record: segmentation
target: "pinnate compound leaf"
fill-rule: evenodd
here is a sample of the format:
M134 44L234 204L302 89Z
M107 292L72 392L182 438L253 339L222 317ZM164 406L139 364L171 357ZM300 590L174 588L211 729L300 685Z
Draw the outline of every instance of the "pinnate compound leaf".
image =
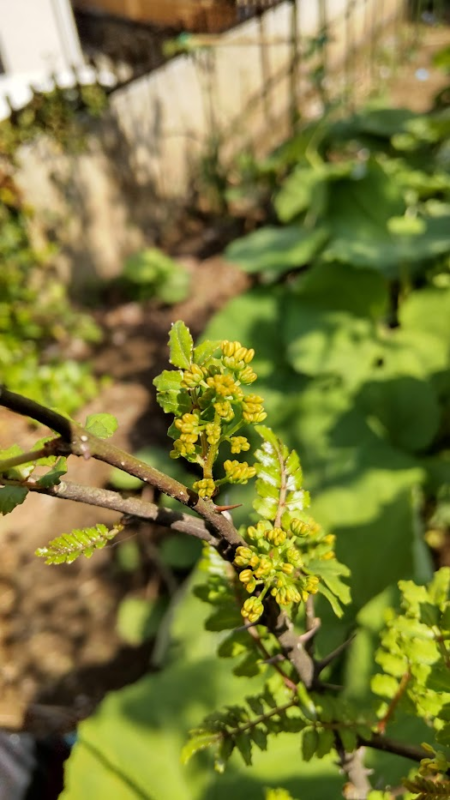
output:
M52 540L48 546L37 549L35 555L46 559L45 564L51 564L72 563L81 555L90 558L96 549L102 549L112 539L116 536L123 526L119 525L110 530L103 524L84 529L75 529L69 534L64 534Z
M5 515L11 512L19 505L23 503L29 491L25 487L15 486L6 486L0 489L0 514Z
M86 418L85 427L88 432L102 439L106 439L111 437L118 427L117 419L112 415L107 413L91 414Z
M169 335L170 355L170 362L176 367L183 369L188 369L192 361L193 351L193 340L189 330L183 321L178 321L173 324Z
M256 430L264 441L261 447L254 453L258 463L257 468L258 479L256 485L256 489L258 496L252 505L260 515L269 520L274 520L279 512L282 517L284 525L288 525L291 517L297 513L303 511L309 504L309 497L302 487L303 476L298 456L294 451L290 452L286 446L278 439L271 429L265 426L257 426Z

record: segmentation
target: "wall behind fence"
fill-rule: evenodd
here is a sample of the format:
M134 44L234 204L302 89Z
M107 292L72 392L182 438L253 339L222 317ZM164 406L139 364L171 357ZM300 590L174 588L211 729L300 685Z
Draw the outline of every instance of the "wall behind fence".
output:
M167 224L174 203L185 203L200 158L214 142L219 142L221 158L230 160L246 146L252 146L260 155L268 152L285 138L297 113L306 118L322 113L325 90L329 99L347 92L363 94L370 85L370 72L376 38L386 31L392 47L397 23L405 11L405 0L289 0L219 37L208 40L208 47L173 59L162 68L127 85L112 95L109 114L92 128L83 154L72 156L59 152L55 146L43 140L21 151L21 183L29 203L36 208L39 220L52 220L64 249L64 269L76 280L117 275L127 254L151 240L159 226ZM313 78L323 69L326 77L319 92ZM317 45L326 26L327 44Z

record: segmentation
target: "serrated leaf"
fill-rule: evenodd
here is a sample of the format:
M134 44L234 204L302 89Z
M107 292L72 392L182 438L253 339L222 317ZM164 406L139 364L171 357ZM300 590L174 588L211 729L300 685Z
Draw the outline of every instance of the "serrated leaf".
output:
M246 701L250 708L256 716L260 716L260 715L264 714L264 705L259 697L246 697Z
M253 652L249 652L241 661L238 665L233 668L233 672L236 676L245 677L253 677L257 675L261 672L260 659L258 655Z
M251 737L253 742L260 750L265 751L267 748L267 739L268 739L266 731L259 725L256 725L251 731Z
M196 753L209 747L217 743L220 737L217 733L207 732L191 736L193 737L183 746L181 753L181 762L185 766Z
M0 489L0 514L5 515L12 512L17 506L23 503L28 493L27 488L16 486L6 486Z
M191 402L187 392L181 389L182 373L175 371L164 370L161 374L154 379L153 383L157 390L157 401L166 413L170 413L175 415L190 411L191 407Z
M325 560L316 559L309 561L307 571L319 577L340 601L344 604L348 604L351 600L350 587L341 580L341 576L346 577L350 576L350 571L346 565L342 564L335 559Z
M98 414L92 414L87 417L85 423L85 427L88 432L102 439L106 439L111 437L118 427L117 419L113 415L106 413L100 413Z
M37 484L42 487L47 488L54 486L60 483L60 480L63 475L67 473L67 458L59 458L51 470L49 470L46 474L42 476L37 480Z
M311 760L316 753L319 741L319 737L316 729L311 727L305 729L302 734L301 743L302 753L303 759L307 762Z
M326 598L330 604L335 614L338 618L342 617L344 612L338 600L334 594L323 584L319 582L318 588L318 592L322 594Z
M214 767L217 772L221 774L224 772L226 765L234 749L235 745L234 741L231 737L227 737L222 739L217 753L215 759L214 763Z
M247 766L251 766L252 762L252 744L250 734L249 732L240 732L234 737L235 745L242 757L244 762Z
M327 728L323 728L318 733L318 742L315 754L317 758L322 758L327 755L333 748L335 743L333 730Z
M178 321L172 324L169 336L170 354L170 362L176 367L183 369L188 369L192 362L193 350L193 340L189 330L183 321Z
M220 346L220 340L213 341L207 340L195 347L193 355L193 362L201 366L206 363L216 352Z

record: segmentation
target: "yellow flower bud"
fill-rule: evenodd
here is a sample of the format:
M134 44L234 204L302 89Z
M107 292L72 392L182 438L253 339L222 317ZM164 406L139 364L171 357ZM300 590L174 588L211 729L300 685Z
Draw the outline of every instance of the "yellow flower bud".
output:
M257 597L253 597L247 599L244 603L241 612L243 617L249 620L249 622L254 623L260 618L263 613L264 609L262 602Z
M193 486L194 490L197 491L200 497L208 498L212 497L216 489L214 481L211 479L201 479L203 480L196 481Z
M246 584L247 583L253 579L253 573L251 569L244 569L239 575L239 579L242 583Z

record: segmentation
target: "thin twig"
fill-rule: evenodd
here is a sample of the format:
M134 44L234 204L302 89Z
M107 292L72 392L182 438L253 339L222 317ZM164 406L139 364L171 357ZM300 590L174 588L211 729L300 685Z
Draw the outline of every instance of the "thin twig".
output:
M29 479L25 481L7 480L0 477L0 484L16 485L25 487L30 491L66 500L70 500L108 509L143 520L152 521L161 526L201 539L212 546L217 547L218 539L213 536L204 523L190 515L159 507L152 503L144 501L138 498L124 498L118 493L107 489L83 486L67 481L62 481L57 485L50 487L43 487Z

